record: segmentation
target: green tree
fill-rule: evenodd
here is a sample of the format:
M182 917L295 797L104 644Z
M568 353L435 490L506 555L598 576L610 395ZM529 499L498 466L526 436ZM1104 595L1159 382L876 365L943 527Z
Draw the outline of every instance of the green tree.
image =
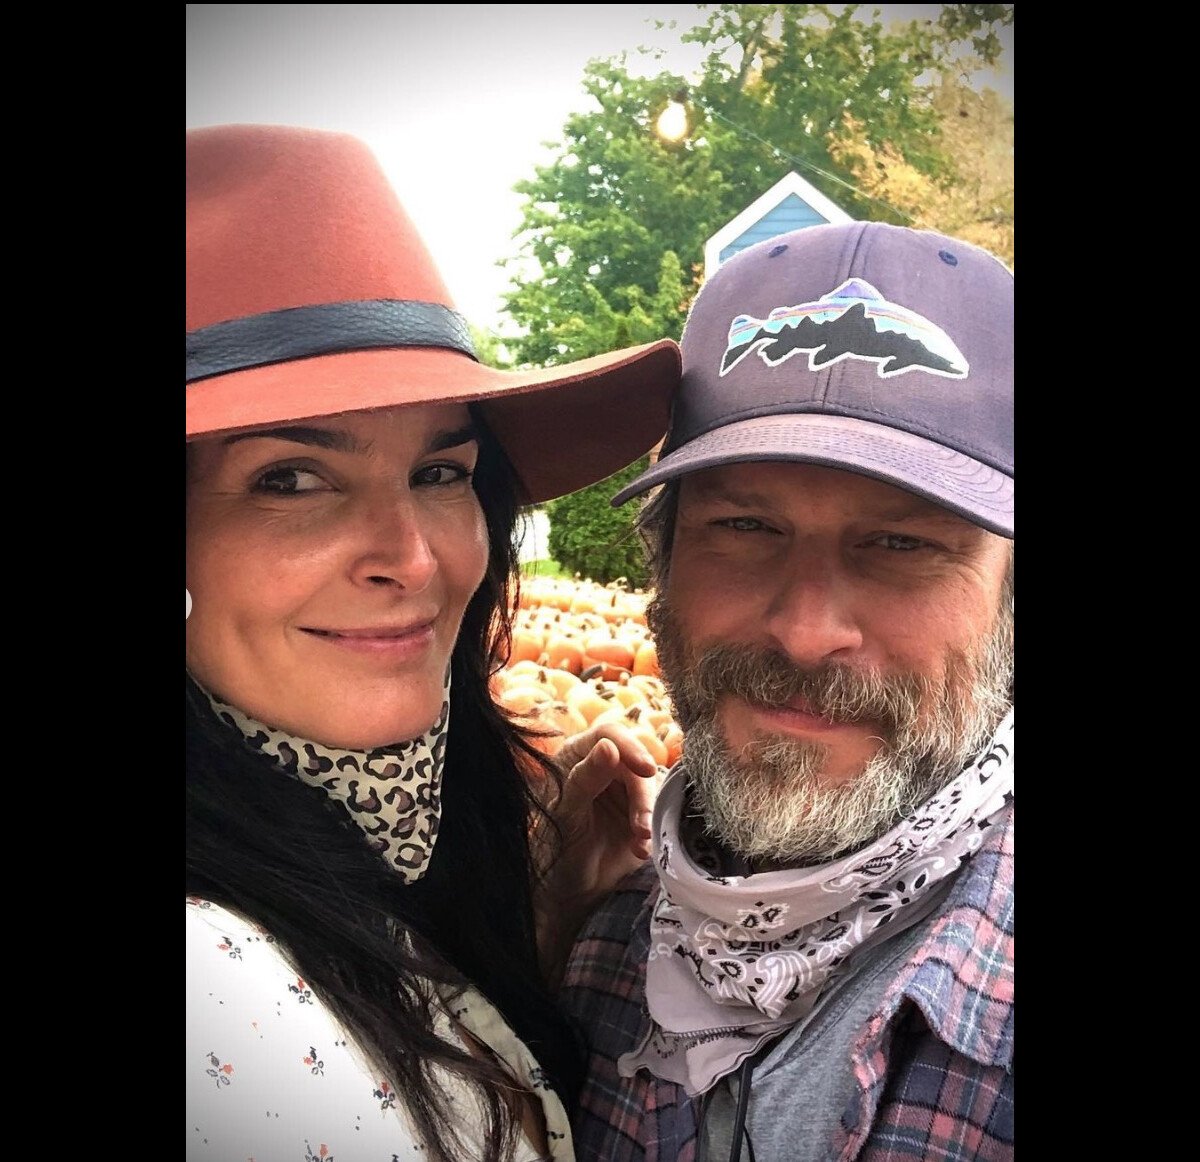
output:
M938 101L945 76L999 63L998 29L1013 22L1013 5L945 5L937 22L882 23L875 9L868 20L855 5L698 5L704 19L678 37L707 50L699 80L688 90L692 131L680 144L664 144L652 131L659 112L686 84L672 73L637 78L627 68L628 54L588 64L582 85L597 107L568 117L555 158L514 188L525 197L517 263L505 307L524 334L509 344L517 363L555 364L605 351L615 335L678 337L700 277L704 242L711 234L794 167L854 217L909 222L912 208L893 206L860 183L862 158L839 148L849 137L848 123L871 155L899 157L915 173L935 185L954 185L966 164L944 131L949 109ZM664 282L664 255L675 256ZM540 274L528 275L530 258Z
M548 544L551 555L566 571L604 584L623 577L631 588L645 585L647 574L640 543L624 508L614 510L608 502L611 496L648 466L648 456L642 458L601 483L557 499L546 505L550 525Z
M887 143L877 149L870 145L862 128L852 117L846 117L842 136L831 138L830 152L852 170L861 189L905 211L913 227L933 229L971 241L1014 265L1015 230L1013 153L1014 149L1014 121L1012 109L992 90L976 91L948 72L932 95L934 107L942 114L942 135L956 160L952 176L939 179L920 172Z
M468 321L469 333L479 362L487 366L502 370L509 370L512 366L512 360L499 336L492 330L480 327Z
M688 89L683 78L666 72L647 78L631 73L628 54L588 63L582 82L595 108L569 117L553 159L515 189L526 198L506 309L523 334L505 342L517 364L554 365L665 335L679 339L688 307L701 281L704 243L717 229L794 168L854 217L931 226L951 231L1006 216L1011 259L1011 149L989 152L987 164L1001 167L998 176L980 178L979 133L971 139L958 124L963 78L979 67L999 64L999 30L1013 22L1013 5L944 5L938 21L882 24L877 8L864 15L859 6L699 4L700 21L678 37L706 50L698 79ZM592 487L590 528L611 517L620 523L606 543L636 545L628 530L636 505L609 510L612 481ZM686 91L692 132L678 144L665 144L652 131L658 114L680 91ZM994 113L970 106L980 126L997 124ZM889 181L889 166L905 180Z

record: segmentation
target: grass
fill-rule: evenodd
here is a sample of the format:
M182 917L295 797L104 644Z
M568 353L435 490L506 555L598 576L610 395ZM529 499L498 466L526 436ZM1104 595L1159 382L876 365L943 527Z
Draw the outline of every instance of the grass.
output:
M558 577L571 577L569 573L562 569L559 563L548 557L540 560L524 563L521 567L521 575L525 577L539 576Z

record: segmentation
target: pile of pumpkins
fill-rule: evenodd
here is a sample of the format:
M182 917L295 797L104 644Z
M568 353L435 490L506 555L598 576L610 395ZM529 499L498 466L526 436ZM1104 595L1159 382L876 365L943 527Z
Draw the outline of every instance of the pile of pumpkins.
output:
M659 671L655 645L646 624L645 611L649 595L618 580L604 585L588 580L534 577L522 581L519 606L514 619L510 657L492 680L492 696L526 731L531 743L548 755L557 754L566 738L601 722L620 721L640 740L657 763L670 767L679 757L683 740Z

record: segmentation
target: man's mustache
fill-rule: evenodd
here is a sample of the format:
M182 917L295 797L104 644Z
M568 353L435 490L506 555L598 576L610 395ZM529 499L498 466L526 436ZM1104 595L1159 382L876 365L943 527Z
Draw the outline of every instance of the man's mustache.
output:
M674 697L690 717L710 717L720 697L734 695L752 704L779 708L795 699L802 699L810 713L835 722L872 721L891 731L912 726L933 685L929 678L910 674L886 675L835 663L812 667L799 666L777 651L746 645L721 644L704 649L684 673L673 674Z

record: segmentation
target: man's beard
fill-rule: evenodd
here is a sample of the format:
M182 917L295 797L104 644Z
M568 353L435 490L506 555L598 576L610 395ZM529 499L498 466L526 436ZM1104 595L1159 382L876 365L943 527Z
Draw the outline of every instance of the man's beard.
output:
M810 866L848 854L878 839L954 778L985 747L1011 703L1013 652L1013 613L1007 590L991 634L968 651L951 651L940 677L912 673L884 675L835 664L802 670L778 652L745 645L714 645L693 661L669 603L661 595L652 601L648 614L662 672L685 735L684 753L691 807L702 815L706 830L733 852L753 861L759 868ZM861 773L836 786L821 785L830 750L826 745L777 734L758 734L735 754L725 745L715 713L719 697L736 695L752 705L779 706L801 696L815 715L841 722L869 720L878 725L883 744Z

